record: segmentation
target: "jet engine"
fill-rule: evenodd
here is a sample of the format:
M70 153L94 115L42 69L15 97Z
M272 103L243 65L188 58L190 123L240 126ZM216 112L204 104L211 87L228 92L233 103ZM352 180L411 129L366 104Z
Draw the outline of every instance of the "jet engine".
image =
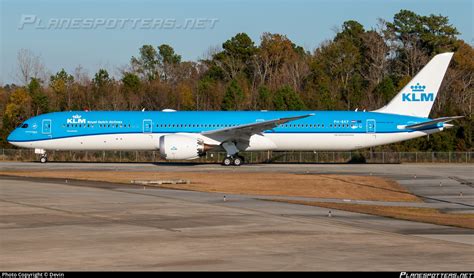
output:
M162 158L170 160L188 160L195 159L199 157L204 155L207 149L205 143L200 139L189 136L176 134L166 135L160 137L160 154Z

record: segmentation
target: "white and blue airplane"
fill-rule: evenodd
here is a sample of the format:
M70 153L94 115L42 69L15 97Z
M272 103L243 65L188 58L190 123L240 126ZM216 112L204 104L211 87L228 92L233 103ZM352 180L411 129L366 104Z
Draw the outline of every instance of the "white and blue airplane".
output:
M306 151L341 151L365 148L407 140L439 132L453 126L446 123L460 116L429 119L428 117L453 53L443 53L435 56L386 106L372 112L358 111L177 111L167 109L162 111L77 111L49 113L33 117L25 121L8 136L7 141L16 146L26 148L34 148L42 163L47 162L47 152L51 150L159 150L162 157L169 160L184 160L200 158L209 150L224 150L227 154L222 165L242 165L243 159L238 153L244 151L287 151L291 150Z

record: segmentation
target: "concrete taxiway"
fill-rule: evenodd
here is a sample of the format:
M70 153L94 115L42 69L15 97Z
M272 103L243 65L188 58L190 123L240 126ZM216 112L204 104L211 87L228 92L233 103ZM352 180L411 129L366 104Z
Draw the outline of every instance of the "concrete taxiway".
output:
M414 271L472 271L474 258L474 230L399 220L369 215L332 210L332 217L328 217L328 209L315 207L272 202L252 196L228 195L224 201L222 194L181 191L111 183L47 179L0 177L0 269L7 270L377 270ZM254 165L227 168L216 165L142 164L37 163L0 163L0 170L64 170L169 171L260 171L264 172L283 171L306 174L327 173L390 176L414 193L426 197L425 202L441 209L467 213L474 213L474 188L468 183L474 180L472 165L320 165Z

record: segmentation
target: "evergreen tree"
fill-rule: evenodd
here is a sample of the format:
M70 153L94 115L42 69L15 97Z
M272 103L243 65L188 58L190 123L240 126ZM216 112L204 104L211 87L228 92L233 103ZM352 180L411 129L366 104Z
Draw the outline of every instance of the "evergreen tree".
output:
M221 109L226 111L235 110L239 110L240 107L242 107L244 99L244 95L243 91L238 84L236 80L232 80L226 91L222 102Z
M274 106L276 110L303 110L305 109L305 105L301 99L297 92L296 92L289 86L285 86L280 89L276 91L273 101Z

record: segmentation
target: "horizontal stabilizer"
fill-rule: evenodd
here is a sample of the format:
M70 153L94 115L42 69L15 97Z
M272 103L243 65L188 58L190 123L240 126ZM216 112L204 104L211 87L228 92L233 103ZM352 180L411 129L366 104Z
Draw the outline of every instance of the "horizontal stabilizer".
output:
M446 123L453 120L465 117L463 116L453 116L451 117L443 117L431 120L431 121L424 122L416 124L406 126L405 129L418 129L430 126L435 125L438 123L442 123L440 122Z

